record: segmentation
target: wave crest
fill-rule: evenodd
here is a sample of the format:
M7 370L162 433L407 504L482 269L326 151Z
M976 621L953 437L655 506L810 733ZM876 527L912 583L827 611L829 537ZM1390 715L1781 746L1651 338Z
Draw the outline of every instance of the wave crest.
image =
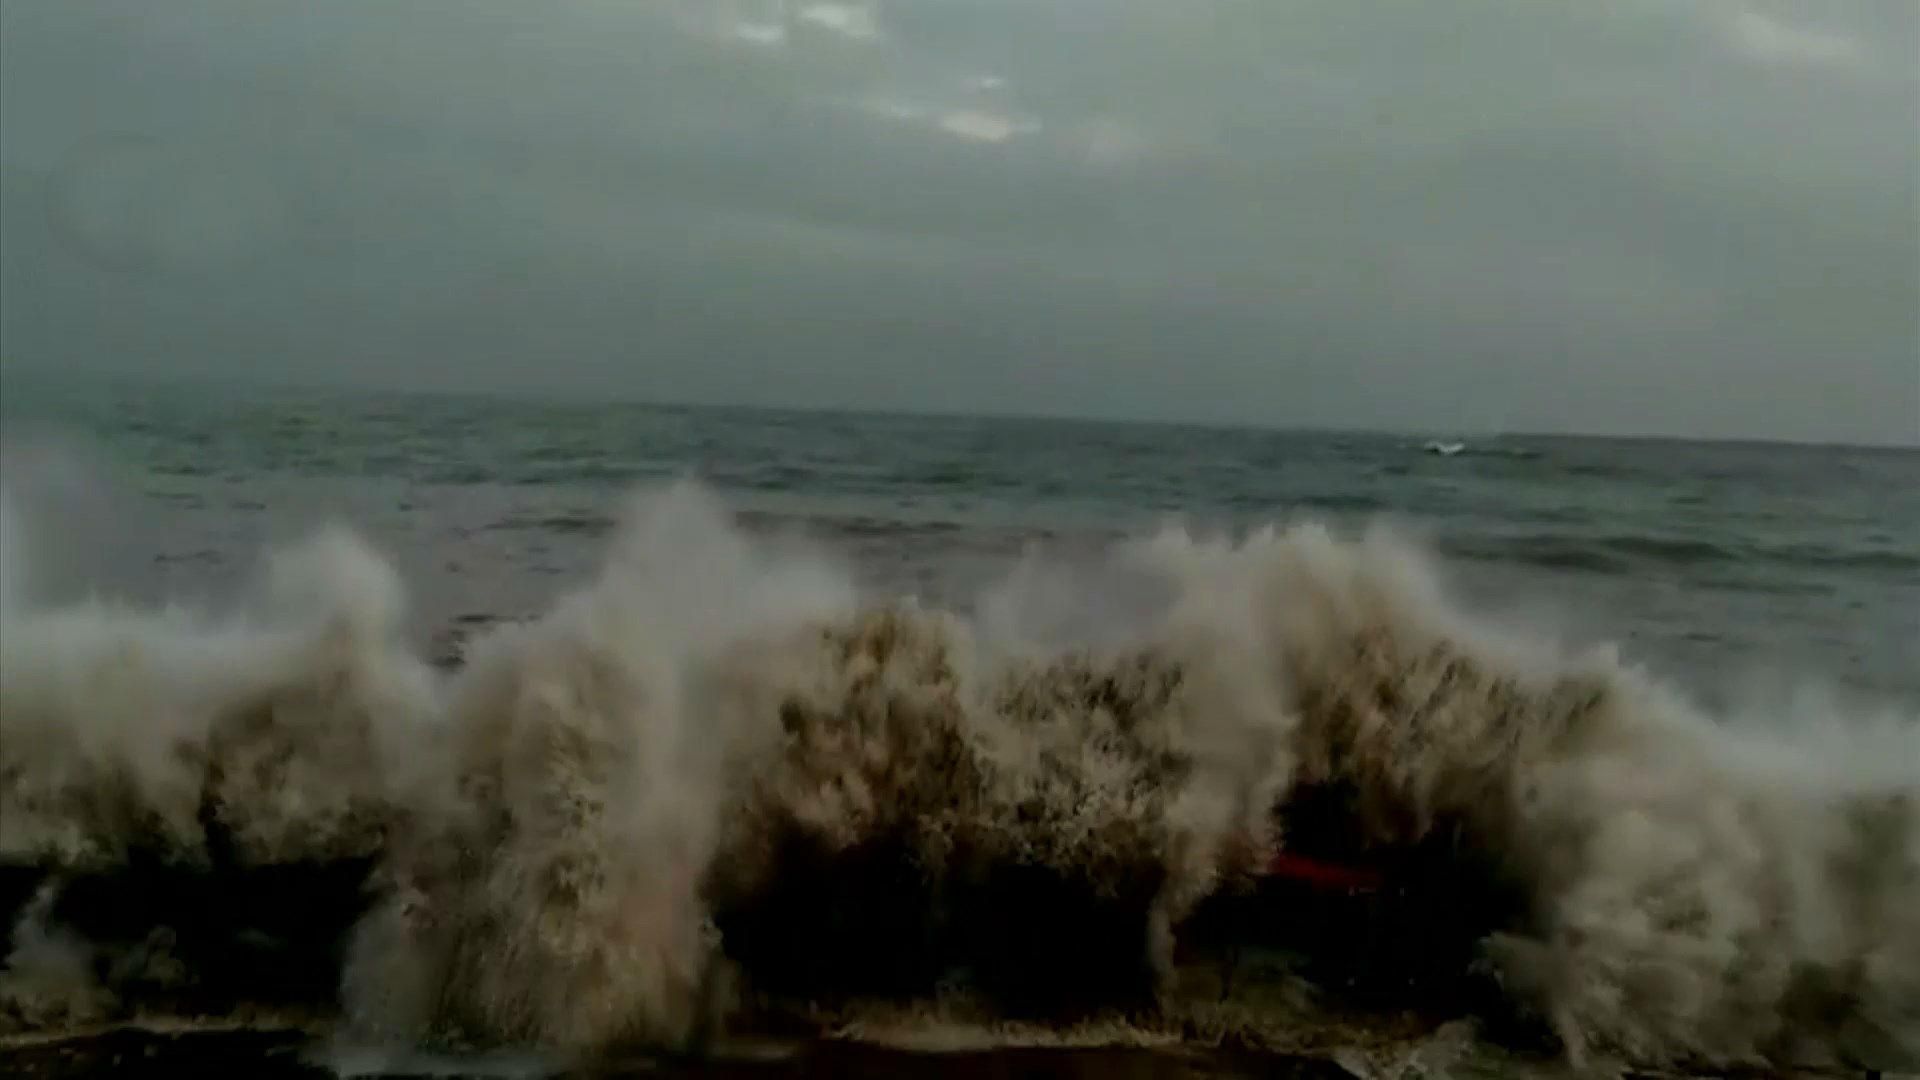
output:
M1117 1006L1177 1013L1182 945L1223 898L1256 896L1275 850L1320 853L1389 871L1437 851L1433 879L1486 879L1485 906L1453 920L1471 929L1510 1007L1538 1018L1568 1052L1664 1062L1914 1061L1920 1046L1920 772L1883 765L1920 747L1914 723L1877 736L1878 769L1851 771L1839 717L1802 717L1825 732L1824 760L1769 750L1766 736L1713 720L1605 652L1576 657L1473 621L1452 604L1423 555L1382 533L1347 541L1313 525L1207 541L1175 530L1122 546L1090 573L1016 577L972 617L862 598L831 567L750 544L705 493L684 485L638 503L597 581L532 623L488 629L455 672L435 675L401 644L402 590L392 571L346 533L329 533L273 561L258 609L222 619L178 610L7 607L0 652L0 859L42 875L41 900L23 905L0 995L20 1024L121 1008L156 984L151 937L103 932L106 915L75 900L85 882L146 862L242 874L268 866L373 864L371 908L341 904L353 934L334 961L348 1022L388 1037L456 1043L536 1042L586 1055L633 1044L682 1046L798 1001L978 997L1005 1015L1058 1016ZM46 943L75 940L123 960L93 992L73 993L71 954ZM1270 897L1253 917L1263 934L1306 915Z

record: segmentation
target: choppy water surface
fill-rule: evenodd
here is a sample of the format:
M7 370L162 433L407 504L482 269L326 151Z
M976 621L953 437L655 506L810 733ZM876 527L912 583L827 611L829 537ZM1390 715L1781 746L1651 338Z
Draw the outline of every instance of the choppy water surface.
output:
M810 536L880 594L911 592L946 606L964 606L1036 548L1069 561L1174 517L1204 531L1303 518L1355 524L1386 518L1429 540L1478 602L1581 639L1619 641L1632 660L1684 678L1695 692L1713 698L1764 673L1882 695L1920 696L1920 451L1509 436L1472 439L1457 457L1425 453L1423 436L1230 430L1047 421L818 414L166 385L53 384L13 377L3 398L11 440L50 429L80 442L119 483L114 502L70 507L89 543L62 556L86 566L65 576L146 596L228 587L254 566L261 546L332 516L352 522L409 571L422 635L480 618L526 614L589 572L630 488L692 475L719 491L752 529Z

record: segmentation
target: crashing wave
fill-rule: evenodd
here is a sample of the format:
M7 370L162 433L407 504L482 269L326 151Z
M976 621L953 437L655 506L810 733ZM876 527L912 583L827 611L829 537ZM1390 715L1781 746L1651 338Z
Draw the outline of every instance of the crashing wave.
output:
M1451 890L1410 916L1434 938L1461 932L1509 1009L1538 1023L1569 1054L1684 1063L1914 1062L1920 1048L1920 733L1911 722L1880 733L1869 756L1837 716L1804 716L1798 747L1710 718L1607 653L1569 657L1461 614L1421 555L1382 532L1345 540L1313 525L1257 532L1232 542L1171 532L1119 547L1100 570L1054 578L1031 568L970 616L864 599L828 568L757 548L704 492L682 486L639 501L598 579L532 623L492 627L449 674L432 671L402 644L400 582L348 534L330 532L275 559L256 607L224 618L178 610L7 605L0 640L0 859L17 882L12 951L0 980L0 1024L53 1025L140 1009L188 987L242 1001L279 951L187 924L128 928L101 884L129 874L218 881L195 902L235 902L261 875L291 868L359 867L309 900L328 903L339 941L313 956L348 1025L378 1038L451 1045L537 1044L585 1056L632 1046L691 1048L718 1029L824 1003L972 1001L1002 1017L1178 1016L1185 942L1306 930L1309 901L1261 891L1274 851L1318 852ZM222 960L244 946L260 964Z

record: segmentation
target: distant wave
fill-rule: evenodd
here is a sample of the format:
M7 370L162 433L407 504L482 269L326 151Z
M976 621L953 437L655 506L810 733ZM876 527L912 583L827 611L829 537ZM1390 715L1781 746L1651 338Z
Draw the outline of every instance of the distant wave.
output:
M957 521L938 519L896 519L864 514L757 511L748 510L735 515L741 526L758 531L800 530L835 539L903 539L957 536L981 528ZM602 536L615 530L619 520L605 514L578 510L539 514L515 514L484 525L486 531L524 532L547 532L564 535ZM1048 535L1042 530L1028 530L1037 537Z
M1920 544L1907 552L1889 551L1840 551L1812 545L1795 545L1761 550L1771 557L1785 563L1814 566L1855 569L1898 571L1920 571Z
M1473 457L1503 459L1521 461L1541 459L1545 456L1539 448L1498 441L1446 440L1435 439L1411 446L1424 454L1446 458L1459 457Z
M1379 496L1355 492L1310 491L1297 494L1289 501L1304 510L1336 514L1376 514L1390 509L1389 504ZM1241 511L1270 509L1273 503L1272 496L1262 492L1245 492L1227 502L1230 508Z
M1920 550L1910 553L1882 550L1836 550L1807 545L1781 545L1739 544L1680 537L1663 537L1641 534L1583 535L1559 531L1494 537L1465 537L1447 543L1447 553L1466 559L1623 575L1648 564L1691 568L1723 565L1796 567L1814 569L1846 568L1850 569L1920 572Z
M572 511L539 515L514 515L488 524L484 527L490 531L530 531L597 536L610 532L618 524L614 518L591 512Z
M823 536L846 539L873 539L953 537L978 528L959 521L940 519L897 519L863 514L748 511L737 515L743 525L763 529L803 528Z
M1285 1040L1284 996L1253 977L1195 992L1184 956L1292 934L1330 994L1370 972L1450 973L1419 1005L1510 1017L1575 1058L1604 1053L1643 1063L1920 1064L1920 728L1814 713L1763 736L1759 717L1721 725L1606 652L1574 656L1494 631L1455 607L1420 553L1380 532L1346 540L1311 524L1212 542L1172 530L1119 545L1099 565L1013 577L966 616L865 596L824 566L778 557L740 533L710 495L683 485L639 500L613 537L599 578L532 622L478 628L457 670L437 673L402 644L402 581L352 534L329 530L275 555L252 603L233 613L25 604L23 555L8 544L0 654L0 898L17 908L0 993L0 1024L43 1029L187 1003L339 999L347 1027L367 1038L430 1045L539 1045L565 1055L697 1045L713 1031L820 1015L932 1015L950 1007L1066 1025L1109 1011L1168 1031ZM1340 901L1272 882L1278 856L1365 869L1334 880L1398 882L1410 898ZM1399 911L1401 931L1369 938L1359 912ZM1659 557L1720 557L1682 544Z

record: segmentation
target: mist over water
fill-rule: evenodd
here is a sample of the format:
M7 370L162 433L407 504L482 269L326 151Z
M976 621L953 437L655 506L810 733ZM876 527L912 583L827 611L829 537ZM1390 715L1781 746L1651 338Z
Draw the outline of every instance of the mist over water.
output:
M0 858L17 892L0 1016L30 1030L170 1008L232 1010L293 1002L337 1014L345 1032L386 1046L536 1046L569 1058L637 1047L683 1048L827 1007L845 1019L962 1012L1059 1026L1124 1015L1132 1039L1189 1029L1271 1041L1286 1023L1242 990L1194 993L1193 950L1245 930L1262 939L1309 915L1257 881L1276 850L1357 860L1447 891L1402 943L1415 1005L1517 1026L1560 1053L1652 1063L1911 1063L1920 1047L1920 721L1900 701L1869 709L1809 692L1748 715L1712 715L1611 648L1567 649L1515 620L1477 617L1418 546L1385 531L1296 522L1200 532L1170 526L1024 563L951 606L876 587L833 550L753 535L711 490L684 482L610 504L599 566L519 622L475 627L452 666L432 667L408 628L408 578L353 532L329 526L268 551L231 604L160 604L34 586L38 530L8 482L6 619L0 645ZM101 882L215 882L210 903L252 910L235 928L164 922L166 896L129 918ZM484 575L466 574L463 610L502 611Z
M1445 559L1459 591L1484 613L1586 642L1617 642L1632 659L1732 713L1755 682L1820 683L1854 698L1920 700L1920 454L1868 449L1470 436L1460 456L1423 454L1424 437L953 418L833 415L325 391L278 391L209 384L123 384L35 379L10 372L0 402L9 456L86 461L85 484L35 482L36 520L57 517L63 542L42 553L44 587L64 595L98 588L141 599L228 597L243 587L263 549L295 542L330 520L349 521L403 571L412 601L408 635L436 655L484 621L530 615L594 574L626 489L693 474L719 493L753 536L803 539L838 560L864 589L966 611L1030 556L1081 572L1117 540L1156 530L1170 518L1205 533L1305 518L1356 531L1382 519Z

